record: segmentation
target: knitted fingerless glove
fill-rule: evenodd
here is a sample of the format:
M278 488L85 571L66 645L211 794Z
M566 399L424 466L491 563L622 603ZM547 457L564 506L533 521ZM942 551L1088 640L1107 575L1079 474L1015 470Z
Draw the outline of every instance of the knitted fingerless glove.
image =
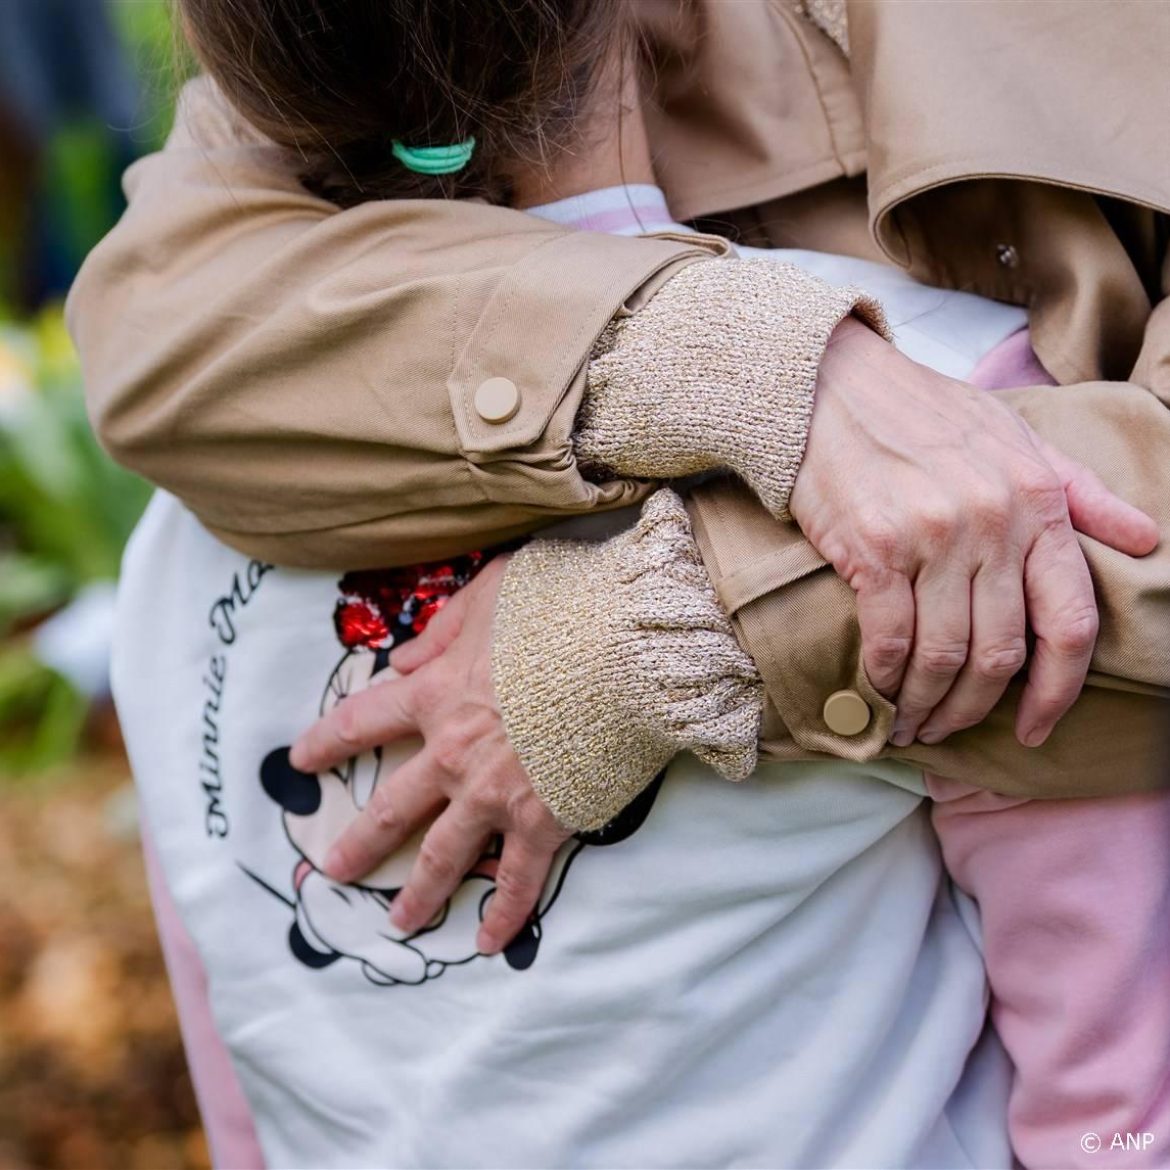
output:
M764 690L755 666L739 645L702 564L682 499L665 488L648 498L638 524L604 543L534 540L513 556L502 583L495 619L493 670L498 701L509 738L540 796L565 827L577 830L597 829L613 818L681 751L690 751L730 779L744 779L755 767Z

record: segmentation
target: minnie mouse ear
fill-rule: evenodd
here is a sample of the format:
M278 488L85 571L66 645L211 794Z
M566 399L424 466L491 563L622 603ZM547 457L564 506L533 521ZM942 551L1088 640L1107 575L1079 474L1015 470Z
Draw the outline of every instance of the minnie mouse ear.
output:
M537 956L542 935L539 919L531 919L521 930L502 952L508 966L515 970L524 970L531 966Z
M334 951L324 952L315 949L306 939L299 925L294 921L290 927L288 939L290 949L294 957L307 967L314 969L322 969L329 966L343 956L339 953Z
M261 785L268 796L287 812L295 815L308 816L316 812L321 804L321 792L320 781L316 775L301 772L291 765L288 747L281 747L270 752L260 766Z

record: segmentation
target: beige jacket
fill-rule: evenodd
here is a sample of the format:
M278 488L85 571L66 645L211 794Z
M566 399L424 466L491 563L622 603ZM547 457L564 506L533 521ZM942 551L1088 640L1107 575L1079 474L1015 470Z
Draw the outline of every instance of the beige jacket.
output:
M281 153L250 135L205 86L189 91L170 147L128 173L129 213L86 264L68 306L100 434L119 459L180 495L221 538L256 555L292 564L347 566L413 562L512 537L566 514L633 502L653 485L620 476L595 482L581 474L571 442L593 343L613 316L636 311L684 268L719 252L719 241L582 238L498 207L412 202L365 205L342 213L303 192ZM639 7L661 56L658 93L648 115L663 182L679 216L720 213L754 241L872 252L874 245L924 279L1029 304L1039 356L1063 381L1128 377L1145 337L1141 382L1170 403L1170 319L1150 307L1167 292L1166 233L1170 172L1158 111L1170 108L1170 77L1164 67L1170 7L1150 4L870 3L851 6L852 72L833 42L786 3L645 1ZM765 679L785 679L773 702L786 728L820 725L824 750L855 755L859 744L824 732L825 683L800 655L761 644L752 648ZM860 684L855 635L840 629L843 611L811 605L806 632L818 647L839 646L843 674ZM516 413L490 425L475 409L478 388L498 376L519 389ZM1141 593L1129 628L1132 655L1164 618L1164 592ZM717 579L742 567L757 575L761 598L779 584L742 549L722 552ZM1013 750L994 721L964 737L972 753ZM700 532L715 505L699 492L690 506ZM858 200L858 177L868 161L868 211ZM969 65L997 60L994 78ZM877 705L873 736L889 727ZM836 587L814 572L827 596Z

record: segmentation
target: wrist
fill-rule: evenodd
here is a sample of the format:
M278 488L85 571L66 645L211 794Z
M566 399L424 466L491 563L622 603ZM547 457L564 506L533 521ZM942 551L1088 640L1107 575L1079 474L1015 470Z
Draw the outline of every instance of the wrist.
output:
M874 384L876 374L886 375L896 367L913 366L913 362L898 351L891 341L855 315L850 314L840 321L829 337L818 368L815 393L817 401L823 393L831 393L842 385Z

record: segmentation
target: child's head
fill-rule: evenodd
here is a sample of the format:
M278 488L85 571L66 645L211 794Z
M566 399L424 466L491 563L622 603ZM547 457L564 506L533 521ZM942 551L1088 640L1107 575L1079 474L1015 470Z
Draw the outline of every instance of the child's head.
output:
M496 202L507 198L509 167L545 158L574 141L586 102L620 49L623 0L179 0L185 28L203 64L246 118L275 141L295 150L305 160L304 179L311 188L342 204L389 197L484 196ZM471 138L478 142L470 163L457 174L431 178L410 171L391 152L394 139L412 147L449 145Z

